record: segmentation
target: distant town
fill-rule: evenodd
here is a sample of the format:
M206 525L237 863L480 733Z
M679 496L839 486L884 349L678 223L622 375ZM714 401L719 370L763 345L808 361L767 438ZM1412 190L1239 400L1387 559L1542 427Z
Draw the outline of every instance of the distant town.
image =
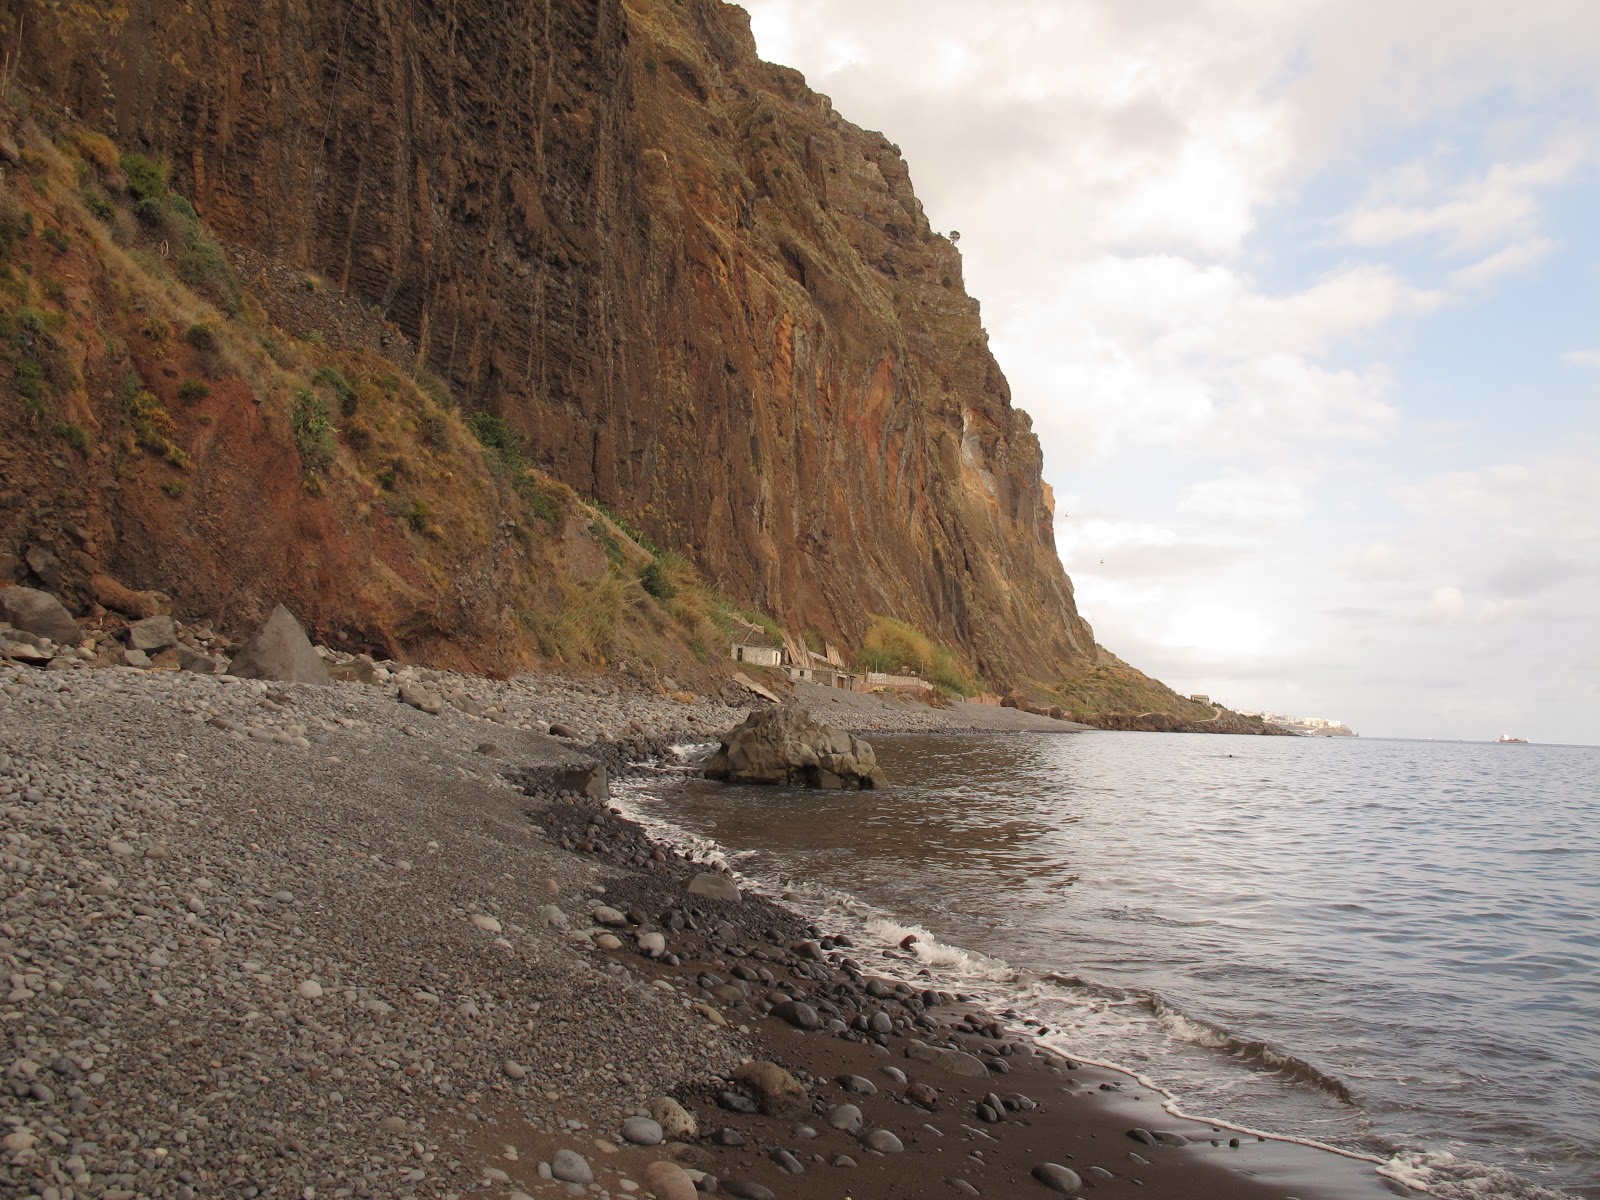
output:
M1350 737L1360 736L1340 720L1317 717L1300 717L1295 715L1264 712L1244 712L1240 715L1258 717L1267 723L1305 735Z

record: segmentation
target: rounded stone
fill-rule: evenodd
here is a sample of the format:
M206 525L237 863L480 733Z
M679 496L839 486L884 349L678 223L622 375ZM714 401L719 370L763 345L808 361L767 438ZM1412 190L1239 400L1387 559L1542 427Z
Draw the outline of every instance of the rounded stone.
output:
M866 1148L879 1153L889 1154L903 1152L904 1146L898 1137L890 1131L883 1129L877 1129L871 1131L862 1137L861 1142Z
M593 1171L585 1158L573 1150L564 1148L555 1153L551 1160L551 1171L554 1179L586 1186L594 1181Z
M645 1186L656 1195L657 1200L697 1200L696 1188L692 1179L682 1167L675 1163L663 1160L649 1164L643 1171Z
M698 1126L695 1117L675 1099L666 1096L656 1097L651 1106L651 1115L660 1126L666 1138L677 1140L690 1140L698 1136Z
M831 1127L853 1134L860 1133L865 1123L861 1109L854 1104L844 1103L836 1106L829 1111L826 1119Z
M298 985L297 992L300 997L310 1000L320 998L323 993L323 988L317 980L308 979L303 981Z
M660 957L665 951L666 943L664 935L658 932L648 932L638 935L638 943L640 951L652 958Z
M1075 1193L1082 1189L1083 1182L1080 1176L1072 1169L1053 1163L1045 1163L1034 1167L1031 1173L1035 1179L1054 1191L1065 1194Z
M625 1121L621 1128L621 1135L627 1141L638 1146L656 1146L664 1140L663 1126L654 1119L635 1116Z

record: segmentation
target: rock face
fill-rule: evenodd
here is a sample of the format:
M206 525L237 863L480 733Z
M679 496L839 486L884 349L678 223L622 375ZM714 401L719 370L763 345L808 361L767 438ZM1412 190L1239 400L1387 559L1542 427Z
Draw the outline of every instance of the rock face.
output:
M307 272L355 311L382 310L397 361L424 364L464 402L499 414L525 435L534 465L622 513L660 545L685 549L727 595L846 645L857 644L872 613L893 615L964 651L989 679L1050 680L1092 656L1094 642L1058 560L1038 441L992 356L954 244L929 227L898 146L845 120L793 70L760 62L745 11L719 0L479 0L398 6L341 0L288 8L245 0L213 0L198 21L185 0L148 0L138 5L37 5L18 55L23 82L76 118L170 164L173 185L252 266L247 282L289 275L295 287L260 286L270 316L285 329L306 328ZM291 504L300 472L257 451L231 466L247 478L211 484L208 537L173 549L159 580L192 607L208 578L247 567L306 609L304 522L332 545L351 533L297 498L298 518L220 505L223 495ZM330 571L315 595L317 628L370 628L362 591ZM397 638L446 637L426 620L452 589L413 571L416 618L397 624ZM327 322L330 347L360 345L361 329ZM100 555L119 570L147 561L107 543ZM451 572L474 580L490 570L486 552ZM230 558L195 556L212 544L237 548ZM276 462L271 492L251 482Z
M77 645L84 639L82 633L73 617L54 596L46 592L24 587L0 587L0 617L16 629L68 646Z
M887 786L887 778L877 765L872 745L850 734L818 722L803 707L788 705L755 712L727 735L706 768L706 777L734 783L782 784L831 789L873 789Z
M286 608L279 604L261 628L245 645L229 666L227 673L234 676L283 682L327 685L331 683L326 668L298 622Z

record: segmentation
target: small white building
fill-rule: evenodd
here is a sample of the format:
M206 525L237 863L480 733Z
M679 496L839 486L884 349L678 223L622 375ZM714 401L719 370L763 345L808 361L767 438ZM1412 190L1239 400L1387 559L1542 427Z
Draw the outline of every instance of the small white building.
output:
M731 647L731 657L736 661L757 666L778 667L782 665L782 651L776 639L759 627L745 627L736 630Z

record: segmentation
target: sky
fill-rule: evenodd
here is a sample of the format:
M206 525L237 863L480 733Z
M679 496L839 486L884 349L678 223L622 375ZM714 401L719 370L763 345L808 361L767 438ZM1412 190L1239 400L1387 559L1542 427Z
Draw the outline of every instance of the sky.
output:
M1236 708L1342 719L1365 736L1491 739L1505 733L1545 742L1600 743L1600 68L1598 0L764 0L747 2L762 57L798 68L843 116L898 143L935 230L960 232L965 274L1018 405L1032 414L1057 502L1057 546L1101 644L1183 692L1204 692Z

